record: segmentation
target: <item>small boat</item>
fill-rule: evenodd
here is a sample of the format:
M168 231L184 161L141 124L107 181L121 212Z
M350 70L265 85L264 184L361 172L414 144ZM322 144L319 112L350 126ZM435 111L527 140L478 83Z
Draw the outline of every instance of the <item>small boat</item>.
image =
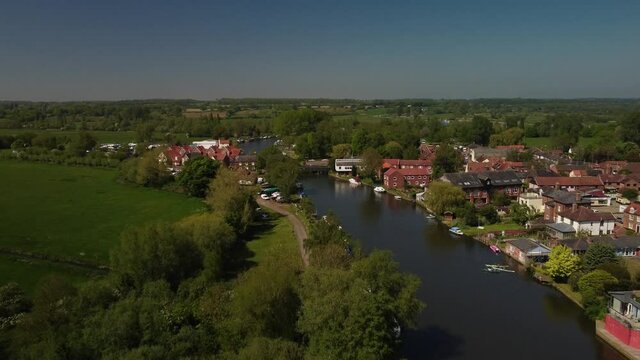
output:
M435 219L435 215L431 214L428 214L424 217L427 219Z
M379 193L383 193L387 191L383 188L385 187L378 186L373 189L373 191Z
M453 227L449 229L449 233L450 232L457 235L464 235L464 233L457 227Z
M515 271L507 268L509 267L506 265L489 264L485 264L485 268L484 271L491 272L501 272L514 273Z
M500 248L497 246L492 244L492 245L489 246L490 250L497 254L501 252Z
M397 200L401 200L403 198L401 196L397 195L393 197Z
M350 178L349 181L350 184L355 185L360 185L361 183L361 181L357 178Z

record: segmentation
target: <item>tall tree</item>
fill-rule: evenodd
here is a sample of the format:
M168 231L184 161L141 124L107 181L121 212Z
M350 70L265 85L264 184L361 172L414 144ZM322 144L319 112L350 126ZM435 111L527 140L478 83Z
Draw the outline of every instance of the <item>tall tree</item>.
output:
M566 281L571 274L579 269L580 258L572 254L571 249L563 245L560 245L553 248L549 257L549 261L544 266L551 277L558 281Z
M450 183L442 181L434 181L429 185L425 199L425 203L430 210L437 214L441 214L448 210L451 211L465 204L466 200L466 196L463 190L456 186Z
M583 263L585 270L590 271L604 264L611 262L617 262L615 251L613 247L607 244L601 243L598 242L590 245L585 254L583 258Z
M455 172L459 171L462 167L464 161L460 152L455 149L451 146L447 144L448 145L443 145L438 148L433 162L433 177L438 178L445 173L451 172Z
M178 184L184 188L189 195L197 197L205 197L208 190L209 183L215 176L220 166L219 162L207 157L197 157L186 162L182 170L178 175L176 179Z
M373 148L368 148L363 151L361 158L362 158L361 169L361 174L365 176L372 177L376 177L382 166L382 162L383 158L377 150Z

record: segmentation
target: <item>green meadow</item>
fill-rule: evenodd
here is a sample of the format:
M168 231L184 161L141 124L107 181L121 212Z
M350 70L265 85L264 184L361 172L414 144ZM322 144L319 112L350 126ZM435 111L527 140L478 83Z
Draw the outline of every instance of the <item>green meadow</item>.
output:
M0 235L0 248L18 250L50 255L57 257L79 259L93 263L104 264L108 262L109 252L119 241L119 236L124 229L149 222L164 221L174 221L202 210L204 206L202 201L179 194L124 184L117 182L117 171L112 169L62 166L6 160L0 162L0 187L2 194L3 205L0 209L2 228Z

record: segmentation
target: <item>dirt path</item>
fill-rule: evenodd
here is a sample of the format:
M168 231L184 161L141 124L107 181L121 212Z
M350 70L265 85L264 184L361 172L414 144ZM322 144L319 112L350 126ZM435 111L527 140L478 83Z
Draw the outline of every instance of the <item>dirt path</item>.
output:
M297 216L289 211L286 207L280 204L270 200L265 200L259 197L257 197L257 203L262 207L267 208L287 217L289 221L293 226L295 235L298 241L300 253L305 266L309 266L309 257L306 251L304 246L304 242L308 237L305 226Z

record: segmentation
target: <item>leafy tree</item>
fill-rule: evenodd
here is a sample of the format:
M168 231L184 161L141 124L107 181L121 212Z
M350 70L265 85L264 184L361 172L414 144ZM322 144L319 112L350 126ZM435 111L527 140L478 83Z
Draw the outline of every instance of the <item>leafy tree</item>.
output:
M331 158L336 159L346 158L352 154L351 144L338 144L333 146L330 154Z
M489 144L490 137L493 132L493 125L491 121L485 117L476 115L472 118L471 125L471 134L473 143L485 146Z
M586 314L593 319L601 319L606 311L606 291L610 288L618 283L618 280L610 274L603 270L598 269L590 272L582 276L578 282L578 287L581 294Z
M237 234L244 234L255 216L256 203L253 195L239 185L238 181L240 178L238 172L225 168L221 168L215 178L210 184L210 188L206 200L207 204L215 211L219 213L224 217L226 222L232 227Z
M637 192L639 191L633 188L624 188L621 192L622 197L623 197L629 200L634 201L637 199L639 193Z
M611 262L617 262L616 254L615 253L615 249L610 245L598 242L590 245L585 254L583 258L583 265L586 270L589 271L593 270L602 265Z
M202 262L203 254L194 242L171 226L163 224L148 225L126 231L122 234L120 246L111 253L111 263L112 267L119 277L122 283L139 289L148 281L165 280L175 289L181 281L197 274L202 268Z
M94 149L97 143L95 137L88 133L83 131L77 134L71 141L67 146L67 151L76 156L85 156L88 151Z
M503 145L508 145L521 144L524 139L524 130L517 128L510 128L500 133L491 135L489 144L493 147Z
M136 128L136 140L139 142L150 142L154 140L154 136L155 126L153 123L147 122L145 123L140 123Z
M640 112L634 112L629 114L619 121L619 135L623 141L629 141L640 145Z
M396 326L411 326L415 324L415 318L424 306L415 297L419 284L418 279L413 276L400 273L396 263L392 261L389 253L375 251L368 257L353 263L351 270L309 268L303 275L301 291L302 307L297 326L308 341L308 355L319 358L366 359L386 359L393 353L396 342L394 330Z
M521 225L525 224L530 220L534 219L537 215L534 209L526 205L517 203L510 204L510 216L513 221Z
M382 161L383 159L379 152L373 148L368 148L364 150L361 156L362 160L361 165L361 174L368 177L376 177L382 166Z
M291 360L304 360L304 349L298 344L289 340L279 339L275 339L264 337L257 337L252 339L246 347L240 350L237 356L237 360L270 360L274 359Z
M285 198L289 198L295 191L297 183L300 177L300 165L297 160L288 157L278 162L270 162L267 170L268 178L271 184L277 186L281 194Z
M549 257L549 261L546 263L545 267L550 276L556 280L563 282L567 280L571 274L579 269L580 261L579 257L573 255L570 249L562 244L553 248Z
M220 166L219 162L207 157L199 157L186 162L182 170L177 177L177 183L184 188L189 195L197 197L205 197L208 190L209 183L215 176Z
M296 110L286 111L278 115L273 122L274 130L281 136L297 136L305 133L314 131L317 125L322 121L328 118L328 115L311 109L302 109L300 110Z
M494 224L498 222L499 221L499 217L496 208L492 205L487 205L480 207L478 211L478 214L483 217L487 224Z
M276 162L283 160L285 157L282 152L278 147L274 146L269 146L257 154L257 165L256 163L258 169L265 169L268 167L269 163Z
M363 129L358 129L353 133L351 143L351 147L355 155L356 154L362 154L362 152L366 149L368 145L367 134L365 130Z
M450 183L441 181L435 181L430 184L425 197L425 203L430 210L437 214L441 214L448 210L452 210L466 203L466 195L462 189Z
M442 145L437 149L435 157L433 163L433 170L434 178L438 178L445 173L455 172L461 169L464 161L461 154L455 149L449 145Z
M402 158L403 154L403 149L402 145L395 141L391 141L384 145L383 149L383 153L385 157L392 158Z

